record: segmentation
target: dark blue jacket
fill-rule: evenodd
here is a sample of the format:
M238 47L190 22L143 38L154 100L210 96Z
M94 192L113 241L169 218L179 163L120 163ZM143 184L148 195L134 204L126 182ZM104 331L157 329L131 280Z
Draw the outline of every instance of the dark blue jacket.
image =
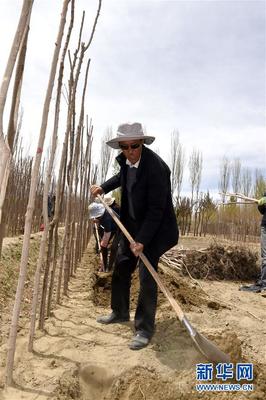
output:
M178 230L176 218L172 202L171 193L170 174L170 170L166 163L155 153L151 150L143 146L139 166L137 170L136 181L132 190L132 198L137 227L137 233L134 239L144 245L144 251L159 256L178 243ZM121 222L126 225L128 218L128 204L126 184L127 171L126 158L121 152L116 159L120 165L120 172L101 185L105 193L107 193L121 186L121 205L120 214Z
M104 232L115 232L119 229L118 228L115 222L107 210L106 210L102 216L99 220L100 225L104 228ZM115 203L109 207L113 209L113 210L119 217L120 211L120 210L117 204Z

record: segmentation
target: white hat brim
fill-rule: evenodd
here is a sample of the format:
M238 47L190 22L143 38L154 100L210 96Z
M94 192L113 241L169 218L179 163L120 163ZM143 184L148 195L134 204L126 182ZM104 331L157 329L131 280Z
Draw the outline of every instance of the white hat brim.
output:
M107 142L105 143L114 149L120 149L119 144L119 142L135 140L144 140L144 144L150 145L151 144L152 144L155 139L155 137L151 136L144 136L146 135L141 136L131 135L133 136L119 137L114 138Z

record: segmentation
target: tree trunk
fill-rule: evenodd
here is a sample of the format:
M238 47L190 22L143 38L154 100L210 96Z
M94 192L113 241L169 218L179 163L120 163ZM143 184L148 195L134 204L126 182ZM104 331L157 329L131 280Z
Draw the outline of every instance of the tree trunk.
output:
M72 2L71 17L68 32L62 54L61 59L58 77L57 94L56 98L55 115L51 149L44 188L43 199L43 203L44 231L43 231L37 266L35 274L33 299L32 302L31 317L29 341L29 345L28 347L29 351L33 351L33 341L35 329L36 317L41 270L44 258L48 232L50 232L49 241L49 246L51 246L50 242L53 235L53 231L52 226L50 226L48 215L48 193L50 188L52 172L56 150L59 120L61 99L61 95L65 56L67 51L73 26L74 16L74 2ZM41 304L40 320L39 325L42 329L44 325L45 309L45 300L43 297L46 293L46 283L44 277ZM49 267L46 262L46 271L48 270L46 277L48 280Z
M6 385L11 385L13 380L13 371L18 322L19 318L24 287L27 269L32 221L38 178L38 174L40 166L48 119L49 110L56 72L58 60L64 29L69 0L64 0L60 23L59 31L57 37L49 79L44 105L41 126L38 143L37 151L32 172L30 190L24 228L24 235L21 260L20 265L20 271L13 312L9 338L7 359L6 376Z
M49 240L47 254L44 273L43 282L42 293L40 309L39 324L39 329L43 330L44 328L45 315L46 303L46 298L48 287L49 274L50 268L51 258L52 248L53 234L53 230L54 229L50 228L49 233Z
M83 91L81 108L78 129L77 127L77 134L75 146L72 166L70 174L69 183L69 189L66 208L65 229L65 253L63 259L64 282L63 291L65 295L67 294L69 277L70 275L70 255L71 251L70 247L71 243L71 217L72 195L72 189L75 170L77 169L78 158L79 154L81 132L84 118L84 104L88 73L90 63L90 59L87 64L84 87ZM80 73L81 67L85 52L83 45L82 47L79 62L75 79L73 96L71 97L74 102L76 90L78 77Z
M57 224L54 228L54 233L53 250L52 255L53 265L50 278L49 290L48 294L47 309L47 316L49 317L51 313L52 301L53 291L54 287L55 275L57 263L57 259L58 239L58 227Z

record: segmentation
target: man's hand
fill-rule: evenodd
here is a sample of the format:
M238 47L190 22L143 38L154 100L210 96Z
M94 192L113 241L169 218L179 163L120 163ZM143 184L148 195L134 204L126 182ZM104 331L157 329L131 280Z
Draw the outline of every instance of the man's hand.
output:
M137 242L133 242L130 244L130 248L134 255L137 257L143 252L144 246L142 243Z
M258 204L259 206L266 205L266 197L263 197L258 200Z
M109 240L111 236L111 232L104 232L100 245L101 245L101 247L107 248L109 241Z
M99 194L100 194L100 195L104 193L103 189L100 186L96 185L91 185L90 190L92 195L95 197Z

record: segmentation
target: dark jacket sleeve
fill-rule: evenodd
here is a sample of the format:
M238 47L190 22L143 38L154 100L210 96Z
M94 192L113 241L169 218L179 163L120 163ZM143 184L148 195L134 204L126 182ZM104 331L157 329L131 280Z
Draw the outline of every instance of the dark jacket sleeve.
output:
M104 231L107 232L112 232L114 230L113 227L113 222L112 218L106 210L105 212L100 220L100 224L104 227Z
M119 187L120 187L121 184L120 179L120 171L119 173L108 180L102 184L101 185L101 186L104 191L104 193L108 193L113 190L114 190Z
M155 162L149 170L148 188L146 201L147 203L147 211L143 221L140 229L135 238L136 241L142 243L145 247L150 243L154 236L157 232L160 225L162 221L167 203L167 199L169 188L169 175L167 170L165 166L158 162Z

